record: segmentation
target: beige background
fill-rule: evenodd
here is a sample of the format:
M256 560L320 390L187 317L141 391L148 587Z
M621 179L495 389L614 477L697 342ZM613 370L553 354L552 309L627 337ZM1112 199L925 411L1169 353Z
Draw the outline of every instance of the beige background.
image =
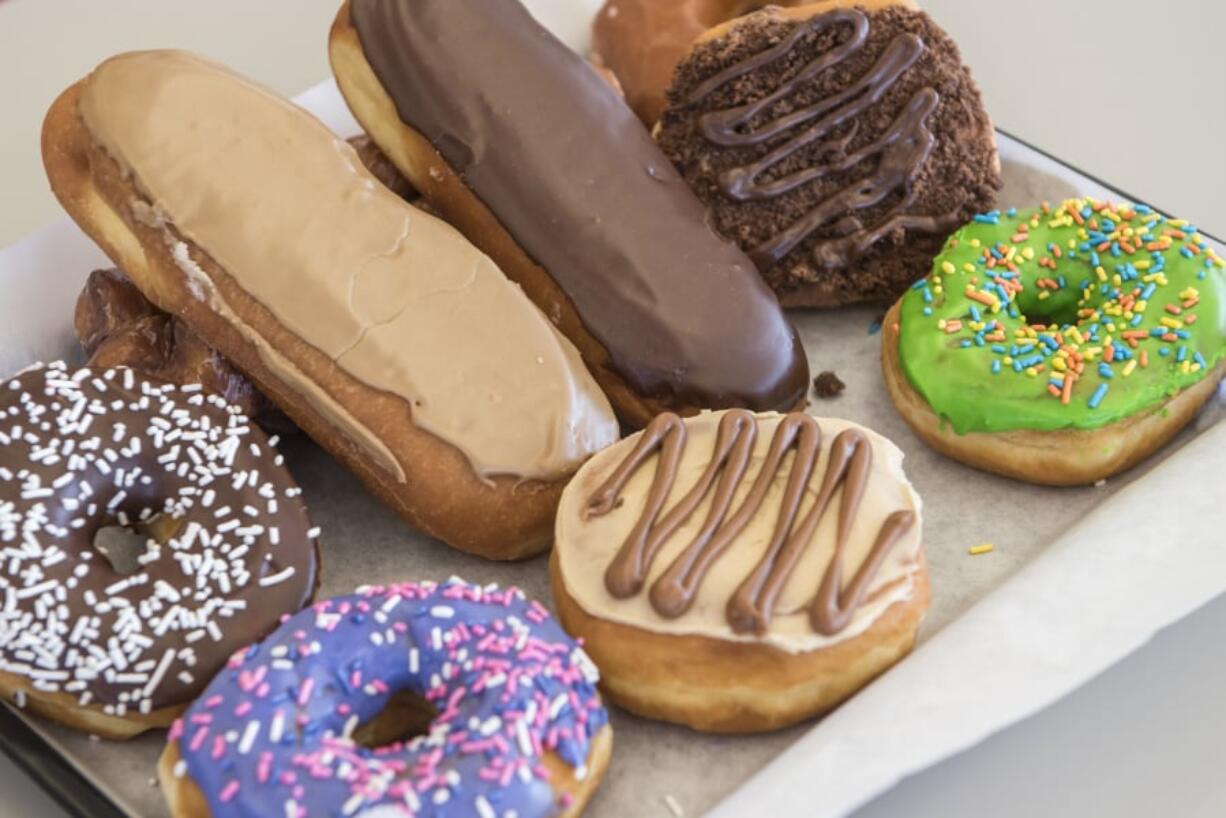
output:
M1188 217L1221 236L1226 230L1226 167L1222 147L1226 116L1226 51L1221 47L1226 5L1209 0L1175 0L1157 5L1090 0L1033 0L1025 4L992 0L929 0L926 5L960 42L1000 126L1161 207ZM41 116L55 94L111 53L132 48L174 46L200 50L290 95L327 76L324 40L337 0L213 0L193 3L153 0L0 0L0 247L59 216L47 188L37 153ZM1223 668L1193 671L1194 646L1220 631L1195 622L1169 634L1162 654L1140 654L1106 678L1111 686L1092 699L1071 700L1054 725L1031 722L1006 733L1005 744L993 751L991 770L1031 769L1045 758L1060 758L1043 748L1067 747L1070 722L1087 746L1071 766L1090 772L1097 749L1130 745L1139 749L1167 744L1192 749L1194 721L1222 725L1220 698L1195 690L1171 690L1172 698L1202 703L1196 717L1126 726L1117 721L1145 693L1161 667L1185 667L1188 678L1222 678ZM968 786L988 773L955 759L948 771L919 777L904 799L883 799L872 814L908 815L950 811L994 787ZM55 815L53 808L0 757L0 818ZM1035 783L1052 797L1043 803L1043 815L1083 814L1087 805L1076 775L1063 781L1057 772ZM1145 764L1151 790L1186 789L1186 776L1177 783L1178 755L1169 771ZM1008 814L1026 815L1024 787L1008 798ZM977 803L990 810L1007 806L1000 798L986 798ZM1120 800L1116 814L1148 814ZM1223 802L1203 791L1203 805Z
M996 122L1002 127L1159 206L1189 218L1221 236L1226 231L1226 165L1222 147L1226 116L1226 50L1221 46L1226 7L1215 0L1177 0L1144 6L1112 0L1034 0L1024 3L995 0L930 0L925 4L955 37L976 73ZM145 0L0 0L0 234L1 247L57 216L56 206L46 189L38 157L38 133L43 113L56 93L108 55L120 50L173 45L200 50L291 95L327 76L324 40L337 0L212 0L204 2Z

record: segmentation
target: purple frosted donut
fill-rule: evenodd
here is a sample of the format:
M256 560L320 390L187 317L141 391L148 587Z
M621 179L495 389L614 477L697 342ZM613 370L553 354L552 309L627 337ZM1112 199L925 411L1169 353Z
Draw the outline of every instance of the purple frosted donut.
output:
M528 601L519 589L471 585L454 578L443 584L428 582L362 588L355 595L326 600L288 619L265 641L236 654L199 699L172 728L161 768L164 789L175 818L354 816L362 818L526 818L578 814L603 773L612 739L607 715L596 689L598 673L578 643L567 635L538 601ZM420 695L436 712L427 732L409 740L371 749L358 742L354 732L380 715L397 693Z

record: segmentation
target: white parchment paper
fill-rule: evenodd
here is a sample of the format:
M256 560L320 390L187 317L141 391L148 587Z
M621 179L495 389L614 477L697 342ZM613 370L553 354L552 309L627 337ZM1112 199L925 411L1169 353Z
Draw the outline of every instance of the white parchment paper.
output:
M911 435L885 394L877 362L880 336L871 331L881 309L863 308L830 312L794 312L814 372L834 369L848 385L842 398L813 402L811 413L852 418L893 438L907 454L906 470L925 499L925 535L935 595L917 652L822 722L764 736L716 738L614 711L615 751L612 766L587 815L596 818L688 815L841 817L907 775L958 752L1063 696L1217 594L1226 591L1226 504L1220 476L1226 463L1226 431L1220 403L1149 463L1105 487L1059 490L1028 486L970 470L939 456ZM516 584L542 599L549 599L544 559L516 565L488 563L453 551L410 530L366 493L348 473L306 440L287 442L286 456L325 535L324 595L344 593L363 582L447 577L455 572L473 580ZM107 261L66 219L0 253L0 376L37 360L80 358L71 329L72 305L87 272ZM165 737L156 733L123 745L108 745L36 720L33 726L133 815L161 816L167 813L152 776ZM1025 205L1078 193L1110 196L1110 191L1004 137L1005 204ZM570 43L581 42L597 0L540 0L529 5ZM298 98L343 136L357 129L330 81ZM970 558L967 546L994 542L994 553Z

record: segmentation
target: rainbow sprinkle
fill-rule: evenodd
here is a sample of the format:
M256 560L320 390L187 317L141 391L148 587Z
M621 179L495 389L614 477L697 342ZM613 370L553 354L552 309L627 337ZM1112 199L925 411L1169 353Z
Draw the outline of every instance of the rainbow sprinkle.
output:
M1189 352L1190 328L1198 319L1199 290L1191 286L1174 293L1165 273L1167 251L1177 251L1185 257L1203 257L1205 270L1226 266L1192 225L1182 220L1168 219L1145 205L1121 205L1085 198L1036 209L1008 239L989 244L972 240L978 258L960 269L948 260L938 261L932 274L912 285L926 305L922 314L935 317L934 329L963 349L986 347L993 356L989 372L1040 380L1051 399L1067 406L1080 394L1092 410L1110 400L1110 383L1149 365L1151 350L1168 359L1181 374L1193 374L1209 368L1203 354ZM957 301L959 313L941 315L944 288L955 273L969 281L961 292L969 303ZM1063 243L1033 241L1030 234L1042 227L1075 229L1075 238ZM1021 302L1026 301L1029 314L1043 316L1045 303L1064 305L1063 319L1025 323ZM974 223L1000 225L1000 211L975 216ZM1034 278L1033 265L1043 271Z

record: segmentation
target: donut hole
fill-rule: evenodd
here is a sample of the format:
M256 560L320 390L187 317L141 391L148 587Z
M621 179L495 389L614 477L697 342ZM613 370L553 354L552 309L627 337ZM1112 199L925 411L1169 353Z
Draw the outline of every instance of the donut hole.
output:
M164 515L159 515L146 522L137 524L124 523L117 519L105 524L94 533L92 543L95 550L108 560L114 573L120 576L128 576L141 570L140 558L147 553L149 539L163 544L175 536L181 526L181 522Z
M1078 313L1082 306L1078 302L1078 294L1072 290L1047 291L1029 287L1017 297L1017 305L1023 319L1027 324L1061 328L1077 325L1080 320ZM1052 293L1047 299L1041 299L1037 296L1042 292Z
M427 733L431 724L438 714L438 710L421 696L409 690L401 690L392 695L383 710L373 719L358 727L352 736L358 744L372 750L407 741Z
M139 558L146 553L148 537L133 528L116 524L102 527L94 534L93 545L95 550L108 560L114 573L120 576L126 576L136 573L140 568Z

